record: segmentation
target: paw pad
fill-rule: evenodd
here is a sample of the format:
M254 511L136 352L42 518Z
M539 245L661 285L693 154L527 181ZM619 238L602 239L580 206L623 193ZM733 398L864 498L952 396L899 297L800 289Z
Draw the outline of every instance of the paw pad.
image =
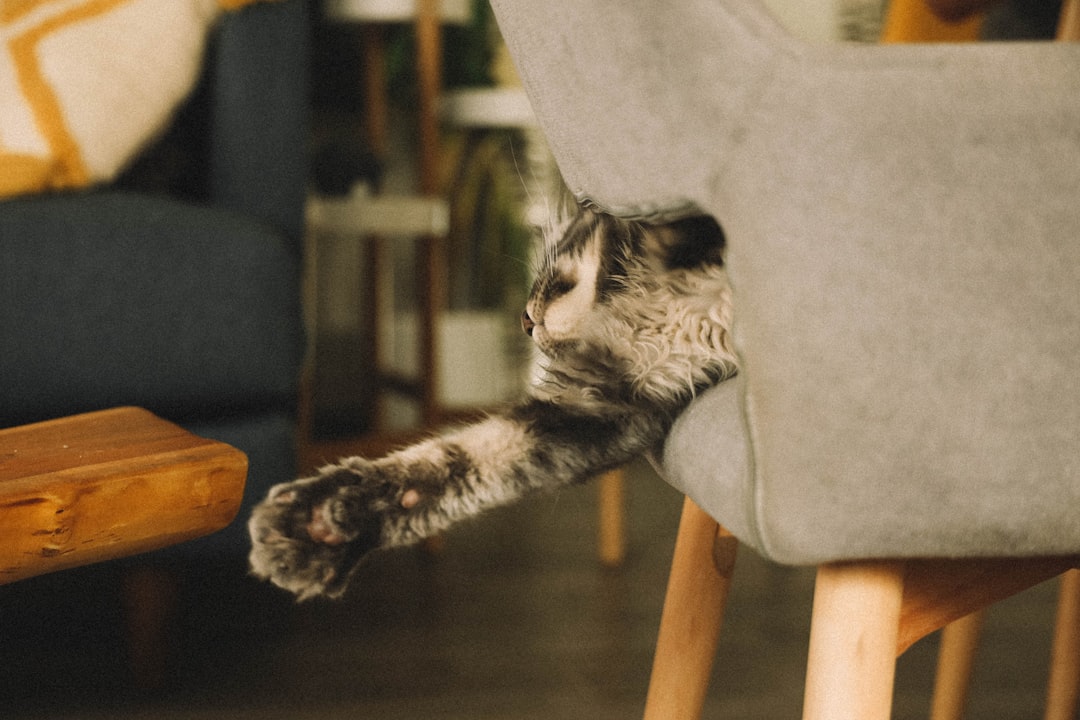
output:
M307 526L307 531L312 540L328 545L341 545L349 539L341 534L329 520L327 508L323 505L318 505L312 508L311 519Z

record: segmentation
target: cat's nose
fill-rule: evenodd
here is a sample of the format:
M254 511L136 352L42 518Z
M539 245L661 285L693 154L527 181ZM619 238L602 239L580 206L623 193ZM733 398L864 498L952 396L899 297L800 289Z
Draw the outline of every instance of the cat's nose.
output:
M521 314L521 325L524 332L531 337L536 324L529 314L527 310Z

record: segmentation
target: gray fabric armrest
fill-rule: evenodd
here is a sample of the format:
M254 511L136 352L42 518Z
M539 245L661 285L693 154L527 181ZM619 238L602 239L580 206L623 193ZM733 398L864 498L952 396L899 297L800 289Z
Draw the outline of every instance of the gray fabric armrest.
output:
M763 546L758 533L753 486L752 461L742 409L740 381L735 378L709 390L691 404L675 422L657 459L658 468L666 480L715 518L724 518L725 527L745 542L762 552Z

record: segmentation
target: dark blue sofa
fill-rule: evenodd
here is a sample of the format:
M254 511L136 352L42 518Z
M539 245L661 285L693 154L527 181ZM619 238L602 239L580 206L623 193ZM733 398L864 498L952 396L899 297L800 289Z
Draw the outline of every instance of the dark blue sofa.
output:
M293 477L298 376L305 344L298 301L305 175L308 52L307 11L302 0L259 4L225 16L209 47L205 77L164 144L172 142L171 151L141 162L121 183L92 191L24 197L0 202L0 428L119 405L140 405L201 435L228 442L249 454L250 469L244 507L234 524L218 534L165 551L167 559L182 554L244 557L248 546L243 524L249 506L273 484ZM162 167L180 154L179 176L161 182Z

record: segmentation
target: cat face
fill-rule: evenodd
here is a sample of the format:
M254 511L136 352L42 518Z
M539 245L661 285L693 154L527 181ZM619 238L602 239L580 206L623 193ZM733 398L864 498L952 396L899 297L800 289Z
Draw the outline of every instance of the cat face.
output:
M521 320L523 329L544 353L552 357L563 357L571 353L595 351L604 345L600 336L612 332L611 313L616 299L631 294L640 295L643 302L649 302L647 288L656 285L666 273L722 264L723 234L714 220L701 215L661 226L627 221L583 209L570 222L556 241L547 243L546 252Z
M587 211L581 211L555 241L547 240L543 262L539 269L521 320L523 329L544 353L554 357L565 355L582 345L602 287L610 271L605 261L616 249L611 242L614 229L608 219Z

